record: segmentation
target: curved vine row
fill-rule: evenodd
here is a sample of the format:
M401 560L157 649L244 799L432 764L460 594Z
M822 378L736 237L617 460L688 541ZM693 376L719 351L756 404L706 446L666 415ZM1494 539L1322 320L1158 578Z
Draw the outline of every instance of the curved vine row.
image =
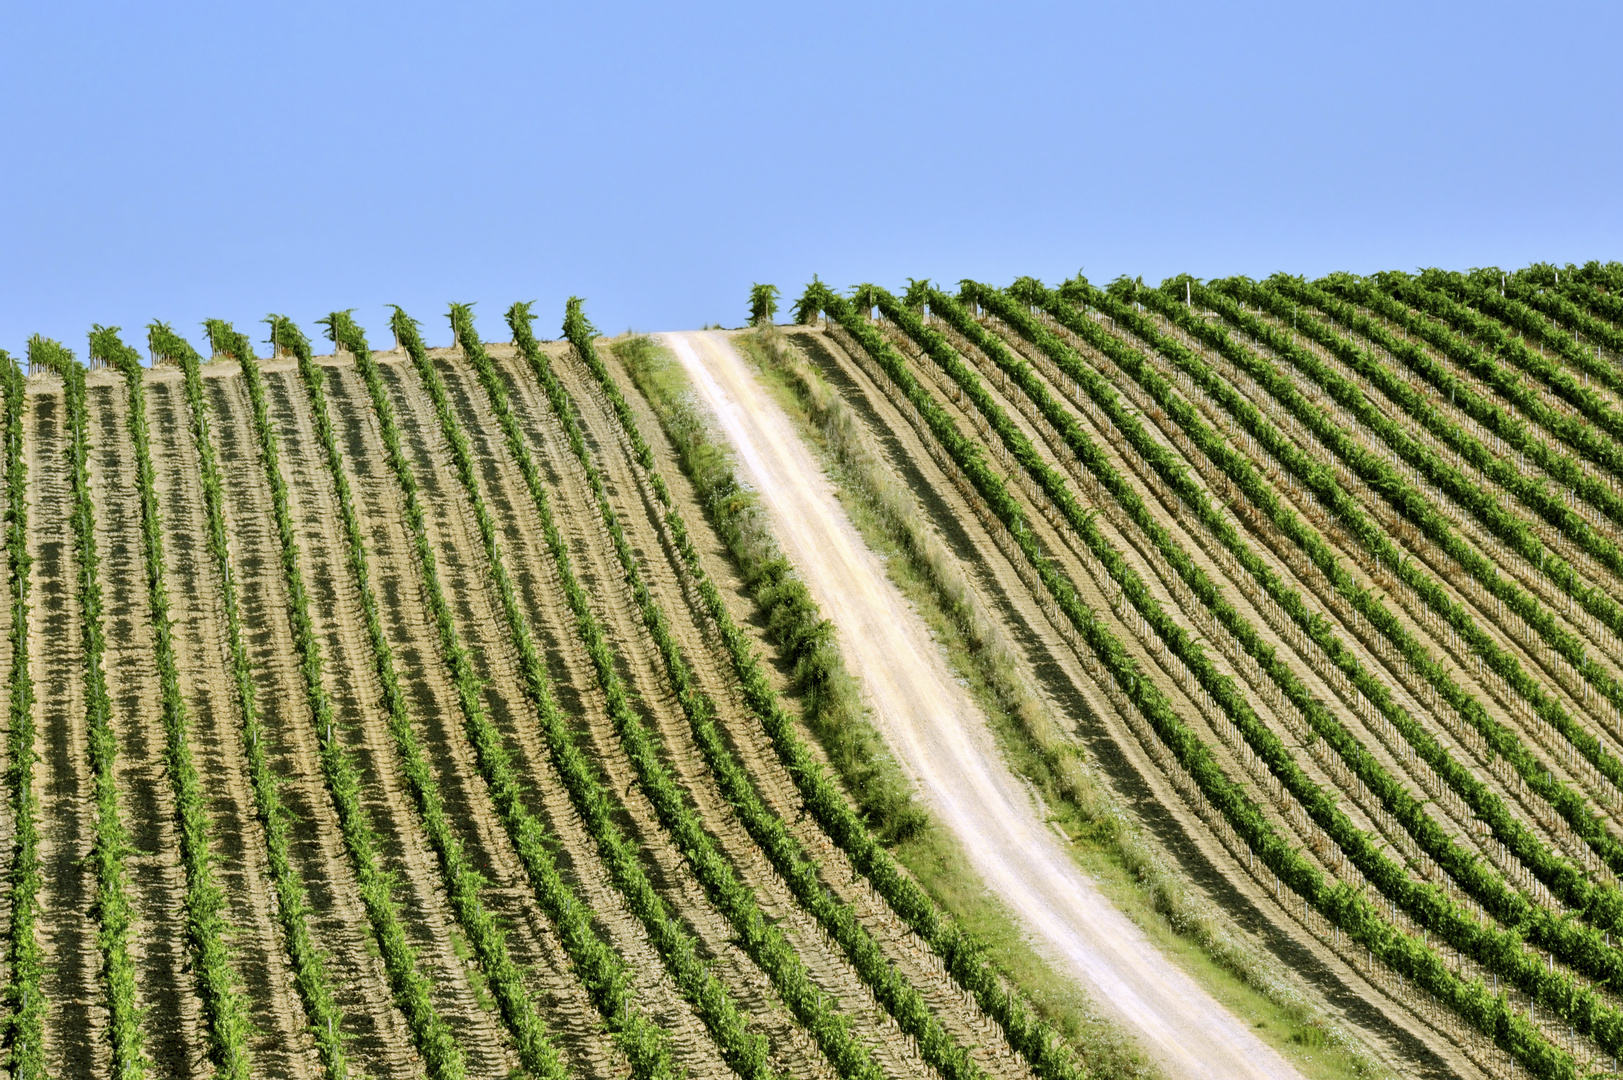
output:
M390 875L379 863L377 841L362 801L360 776L336 731L336 717L324 679L324 660L310 612L310 599L298 561L298 547L288 497L288 487L279 464L279 441L270 419L259 364L245 335L236 334L226 323L208 323L216 351L236 354L250 399L261 458L271 495L283 570L289 593L288 613L311 721L318 739L321 769L360 887L361 897L379 947L395 1000L405 1017L432 1080L461 1080L466 1073L462 1052L431 1000L429 982L418 966L415 952L405 937ZM272 316L273 341L279 349L290 346L293 328L287 320Z
M1458 330L1491 347L1523 371L1537 379L1613 439L1623 440L1623 414L1575 379L1570 371L1508 332L1500 319L1525 331L1540 332L1542 319L1514 300L1499 297L1498 293L1439 271L1429 271L1416 278L1400 273L1387 273L1376 276L1381 289L1418 310L1442 319ZM1607 383L1617 393L1623 386L1623 378L1612 366L1574 346L1561 352L1563 360ZM1563 335L1563 347L1571 342Z
M505 930L486 907L479 893L486 883L467 857L463 840L447 816L436 778L416 735L390 643L384 631L378 598L372 585L363 532L327 408L323 377L304 335L289 324L279 323L275 330L277 340L294 355L310 404L314 427L334 489L347 545L349 568L355 583L382 695L380 703L426 835L437 856L446 892L456 917L472 945L526 1070L538 1080L562 1080L565 1072L561 1056L548 1035L519 968L508 951Z
M1330 793L1323 791L1297 764L1288 746L1256 715L1239 686L1216 670L1197 644L1167 630L1177 627L1069 493L1063 481L946 342L885 291L873 289L880 310L923 347L962 389L1012 454L1053 501L1140 612L1218 704L1273 775L1374 886L1419 923L1550 1006L1570 1011L1580 1028L1595 1035L1608 1050L1623 1046L1623 1015L1574 979L1545 971L1540 958L1523 948L1521 934L1528 931L1582 963L1588 974L1614 979L1623 972L1597 933L1572 929L1543 909L1522 904L1523 925L1505 929L1482 925L1439 886L1414 881L1402 866L1379 851L1381 844L1351 822ZM1433 858L1447 868L1472 871L1474 861L1447 838L1413 797L1319 704L1213 582L1170 537L1135 491L1036 380L1029 365L1014 359L980 330L985 347L1004 353L1001 365L1024 387L1044 398L1067 443L1184 582L1289 700L1316 734L1325 738ZM1502 909L1515 900L1494 876L1474 873L1467 883ZM973 332L979 330L950 298L937 291L929 296L932 310ZM987 290L975 291L986 302Z
M1623 967L1595 929L1576 926L1508 889L1500 878L1452 840L1423 807L1298 680L1215 590L1199 587L1186 557L1152 534L1165 559L1208 604L1306 720L1424 852L1507 929L1552 952L1589 977L1608 982L1623 977ZM1499 801L1401 710L1316 614L1260 560L1164 447L1150 438L1135 419L1126 413L1098 375L1082 367L1072 354L1064 371L1083 384L1136 450L1151 464L1284 610L1330 654L1392 724L1439 766L1439 772L1474 795L1471 801L1496 820L1518 828ZM932 290L928 297L932 311L963 330L1036 399L1047 399L1041 409L1064 434L1065 441L1123 504L1138 525L1160 530L1136 494L1111 472L1103 457L1022 361L1008 354L949 297ZM1354 862L1383 892L1396 887L1395 899L1421 923L1447 933L1442 923L1433 923L1429 899L1392 866L1367 866L1367 859L1350 850ZM1513 944L1501 935L1491 942L1478 942L1472 955L1492 955L1532 992L1555 1002L1570 998L1570 990L1527 982L1539 967L1537 957L1516 959ZM988 310L1062 356L1067 350L1004 294L972 285L972 296ZM1142 359L1119 347L1112 356L1139 381L1152 382ZM1031 296L1041 286L1024 281L1023 295ZM1347 827L1325 829L1340 842ZM1185 404L1178 419L1191 419ZM1540 844L1546 862L1554 861ZM1157 388L1166 397L1164 379Z
M552 760L612 876L636 916L642 921L678 987L690 999L730 1066L748 1080L766 1080L773 1075L766 1038L747 1029L747 1021L724 985L698 956L696 944L649 881L636 849L613 817L616 801L576 741L574 732L559 710L550 690L550 681L503 558L494 521L479 492L477 476L466 437L451 408L445 386L426 351L415 323L397 307L391 324L430 397L458 475L473 508L486 555L518 658L526 691L536 709ZM612 663L601 640L592 649L594 662Z
M1476 518L1498 539L1578 603L1590 616L1623 640L1623 609L1603 588L1586 584L1575 567L1550 550L1516 509L1503 506L1494 494L1468 479L1463 471L1378 412L1358 387L1315 359L1306 368L1299 362L1309 354L1297 347L1287 357L1430 482ZM1322 345L1348 367L1369 380L1420 424L1537 513L1613 574L1623 576L1623 551L1599 534L1556 493L1528 479L1462 429L1446 421L1421 396L1372 355L1354 345L1316 318L1296 319L1295 330ZM1334 300L1303 284L1276 277L1260 288L1237 283L1229 291L1255 301L1278 317L1286 313L1287 297L1334 305ZM1623 687L1601 685L1601 691L1623 705ZM1567 651L1582 645L1573 636Z
M102 955L102 975L107 998L109 1038L115 1067L125 1080L139 1080L150 1071L136 1000L135 972L129 949L134 914L128 895L124 858L129 848L128 835L121 818L115 770L117 739L112 726L112 705L104 666L105 636L90 473L85 370L66 347L37 335L29 341L29 366L53 371L62 377L70 437L68 465L73 496L72 526L76 556L82 643L86 659L85 692L96 819L90 859L96 874L94 910L101 924L96 938Z
M130 433L134 449L150 620L154 631L154 659L158 669L163 727L166 735L165 766L175 800L175 814L185 878L186 929L209 1031L210 1054L222 1077L246 1080L252 1067L246 1043L250 1023L236 970L226 945L225 893L214 876L209 836L210 826L190 741L190 717L182 693L171 624L162 535L146 407L145 371L136 352L119 339L117 328L96 326L91 333L90 354L117 369L126 381Z
M39 892L42 882L38 851L38 799L34 785L35 742L34 689L29 659L29 604L31 559L27 541L27 460L24 448L23 416L26 404L26 380L15 358L0 349L0 380L4 389L4 456L7 490L5 507L11 664L8 676L8 787L16 835L9 870L11 913L7 944L9 975L6 996L11 1013L6 1032L12 1075L20 1080L45 1077L43 1029L47 1004L40 988L43 956L36 931L40 913Z
M1553 807L1608 865L1623 866L1623 849L1579 793L1554 778L1508 727L1494 720L1475 696L1465 691L1371 590L1357 583L1315 531L1282 506L1246 456L1213 440L1217 462L1278 527L1304 550L1345 599L1400 651L1406 662L1477 732L1489 749L1509 762L1529 788ZM1375 560L1390 571L1448 625L1470 641L1471 614L1453 600L1445 586L1400 549L1341 486L1332 472L1307 456L1238 391L1180 343L1159 332L1151 321L1084 282L1072 281L1064 288L1080 299L1094 303L1147 340L1218 404L1287 471L1305 486ZM1517 854L1563 902L1579 908L1597 925L1618 926L1623 917L1623 905L1614 891L1594 889L1578 870L1541 860L1531 845L1521 844ZM1250 374L1255 358L1223 329L1193 315L1183 304L1158 290L1133 290L1133 296ZM1119 361L1125 348L1054 294L1044 306L1057 320ZM1565 711L1528 679L1526 684L1539 695L1532 707L1548 722L1559 723ZM1282 392L1293 392L1287 382L1274 382ZM1505 832L1500 839L1510 845L1515 833ZM1501 674L1513 690L1518 684Z
M1317 318L1297 319L1297 329L1329 350L1347 367L1365 377L1410 416L1489 479L1514 496L1614 574L1623 575L1623 551L1596 530L1556 492L1540 480L1528 479L1502 455L1462 426L1451 422L1427 398L1393 373L1386 364ZM1342 326L1352 329L1425 376L1469 416L1503 417L1503 407L1495 407L1450 375L1418 347L1400 340L1347 302L1317 286L1293 278L1275 277L1266 282L1267 290L1316 307ZM1614 521L1623 523L1623 502L1608 485L1587 474L1577 463L1515 425L1524 436L1512 448L1526 452L1542 467L1546 461L1556 470L1550 477L1566 484ZM1547 574L1561 575L1562 569L1548 567L1548 550L1517 540L1517 550L1534 565L1544 560ZM1618 620L1617 604L1606 599L1594 617L1610 627ZM1269 305L1276 315L1282 314L1282 300Z
M190 412L190 432L199 457L210 550L218 569L233 684L242 720L243 747L257 815L264 830L267 858L286 948L307 1020L328 1080L344 1080L349 1075L342 1037L342 1015L334 1000L325 961L311 938L309 927L310 908L304 885L289 858L291 817L280 796L277 778L270 767L261 738L263 732L250 663L242 633L240 605L229 548L218 461L211 437L203 393L200 357L193 348L162 322L149 327L149 340L155 354L180 365Z
M477 764L539 903L555 927L575 971L618 1044L626 1052L638 1080L662 1080L675 1074L664 1033L635 1006L624 965L593 924L591 910L564 880L549 847L545 827L530 810L525 785L483 703L482 686L456 628L454 613L439 577L437 560L429 540L416 476L403 451L396 416L364 334L347 312L335 312L323 321L333 342L351 355L367 387L388 461L402 494L406 519L430 612L434 619Z

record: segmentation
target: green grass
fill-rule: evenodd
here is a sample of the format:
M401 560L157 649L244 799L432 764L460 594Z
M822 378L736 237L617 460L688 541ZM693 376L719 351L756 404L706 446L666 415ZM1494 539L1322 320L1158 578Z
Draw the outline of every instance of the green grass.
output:
M1314 1080L1369 1076L1381 1072L1357 1043L1284 978L1276 961L1241 943L1220 917L1142 836L1085 765L1081 746L1064 734L1022 679L1001 631L982 611L939 543L931 543L908 502L898 500L899 481L855 432L856 421L814 367L770 329L732 339L764 376L764 382L819 457L851 519L870 547L883 557L890 577L930 628L954 672L989 718L997 742L1012 770L1035 785L1058 828L1071 838L1070 852L1082 871L1170 957ZM1049 1022L1065 1033L1096 1072L1127 1076L1143 1069L1142 1059L1124 1035L1094 1013L1085 994L1054 972L1026 943L1011 917L966 869L952 839L934 827L895 848L897 855L942 906L987 945L997 965L1018 983Z

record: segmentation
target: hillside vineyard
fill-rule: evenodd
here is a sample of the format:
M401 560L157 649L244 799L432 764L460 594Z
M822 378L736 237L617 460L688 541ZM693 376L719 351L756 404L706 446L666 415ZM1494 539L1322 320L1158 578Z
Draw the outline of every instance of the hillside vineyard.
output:
M432 1077L1078 1077L1074 1058L880 847L800 734L751 635L728 608L725 559L656 431L654 449L575 307L572 342L538 343L522 304L509 311L511 345L483 346L467 307L452 308L456 347L429 350L403 312L394 318L396 349L374 353L347 314L323 320L336 352L319 358L298 326L272 319L276 356L257 360L246 334L210 322L210 360L161 323L149 328L152 367L114 329L95 329L86 366L62 345L36 337L23 367L7 357L5 418L10 589L6 967L10 1067L18 1075Z
M901 296L867 285L844 297L815 282L798 301L795 340L888 443L985 568L984 587L1086 699L1083 740L1119 758L1114 770L1172 812L1176 830L1277 933L1300 946L1297 963L1325 983L1347 987L1413 1033L1491 1075L1569 1076L1614 1070L1623 1045L1623 892L1623 712L1623 331L1623 266L1530 270L1201 282L1181 276L1154 289L1124 278L1101 290L1079 277L1052 289L1027 277L1004 289L966 281L952 293L917 281Z
M417 323L396 308L390 349L375 351L347 312L321 319L322 352L288 318L270 318L271 358L228 323L208 322L206 349L158 322L139 340L96 326L83 353L37 337L20 359L3 354L8 706L0 825L6 1063L15 1076L710 1078L793 1080L1082 1080L1090 1065L898 862L805 732L793 687L794 641L767 599L793 572L779 559L767 589L729 559L724 506L705 505L664 422L572 299L560 341L538 341L528 305L514 305L488 345L467 305L451 306L452 348L426 348ZM1197 886L1364 1030L1444 1073L1562 1078L1615 1070L1623 1043L1623 275L1618 265L1409 276L1038 283L804 290L792 326L754 331L795 352L834 387L1062 711L1067 735Z

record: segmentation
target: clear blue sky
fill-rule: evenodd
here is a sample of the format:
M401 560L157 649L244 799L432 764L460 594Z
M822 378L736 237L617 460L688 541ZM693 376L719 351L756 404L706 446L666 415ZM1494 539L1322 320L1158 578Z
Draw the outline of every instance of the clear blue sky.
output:
M1623 5L1570 3L712 4L91 4L11 3L0 18L0 346L17 353L36 330L81 350L91 322L119 324L136 340L147 320L163 317L197 341L204 316L252 322L275 310L305 325L332 308L354 308L379 345L386 339L386 302L400 302L443 342L447 301L476 300L488 338L507 337L499 315L513 299L534 299L549 337L572 293L604 331L741 323L749 284L773 281L792 297L815 272L832 284L1066 276L1267 274L1623 258Z

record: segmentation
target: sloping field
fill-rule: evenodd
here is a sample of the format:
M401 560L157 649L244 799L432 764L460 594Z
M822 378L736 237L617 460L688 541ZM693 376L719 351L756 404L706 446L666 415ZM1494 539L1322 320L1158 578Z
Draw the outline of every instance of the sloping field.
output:
M953 295L917 282L902 297L865 285L847 299L814 283L796 306L802 327L788 335L864 417L939 529L981 573L980 586L1013 627L1078 684L1077 735L1129 793L1155 801L1192 877L1241 906L1311 980L1374 1006L1388 1035L1450 1071L1559 1076L1613 1068L1623 1037L1618 877L1623 633L1620 478L1623 376L1614 273L1590 272L1352 277L1201 283L1180 277L1155 290L1124 280L1103 291L1078 278L1054 290L1026 278L1003 290L967 282Z
M275 320L276 357L257 360L244 334L210 323L211 360L160 324L151 329L152 368L112 330L96 329L87 366L57 343L35 339L24 370L6 359L10 716L7 758L6 1022L16 1075L434 1077L1054 1078L1079 1077L1082 1067L880 847L805 742L760 653L747 600L710 578L691 531L707 529L680 477L665 479L577 312L575 342L537 343L521 306L511 311L511 345L484 347L467 308L454 308L457 347L429 351L406 316L396 317L397 349L376 353L344 314L325 323L337 351L320 357L291 322Z
M1352 278L987 285L805 291L794 326L666 337L690 379L669 392L712 410L734 457L695 445L622 346L601 342L573 300L559 341L537 341L524 304L486 346L468 306L451 307L455 346L433 350L397 309L393 349L375 351L346 313L321 320L330 355L278 316L269 359L227 323L209 322L206 350L153 323L143 350L97 326L84 356L36 337L24 363L2 354L8 627L0 976L7 1065L15 1076L738 1078L745 1080L1071 1080L1134 1063L1094 1056L1065 1016L1036 1003L897 860L922 827L859 732L832 738L818 719L837 688L820 660L843 648L890 749L969 868L1057 971L1086 985L1168 1075L1290 1076L1293 1069L1110 905L998 749L986 712L835 499L835 485L732 346L788 350L827 381L971 594L1082 758L1178 876L1395 1071L1416 1075L1571 1077L1614 1070L1623 1039L1623 467L1623 267L1583 269ZM741 555L741 521L760 507L789 557Z

